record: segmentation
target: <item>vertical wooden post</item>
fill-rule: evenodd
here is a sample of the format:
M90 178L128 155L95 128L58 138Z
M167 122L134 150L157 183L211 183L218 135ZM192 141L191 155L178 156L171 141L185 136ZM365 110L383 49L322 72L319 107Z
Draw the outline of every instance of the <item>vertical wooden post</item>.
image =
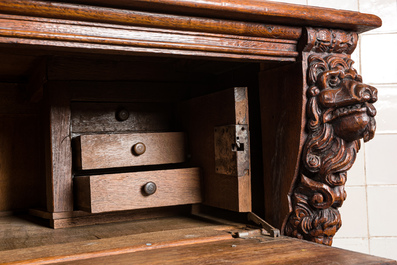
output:
M47 201L47 211L54 212L73 211L72 165L71 140L70 118L71 120L70 107L70 94L68 90L63 89L47 84L45 88L46 111L45 116L46 144L45 148L46 158Z

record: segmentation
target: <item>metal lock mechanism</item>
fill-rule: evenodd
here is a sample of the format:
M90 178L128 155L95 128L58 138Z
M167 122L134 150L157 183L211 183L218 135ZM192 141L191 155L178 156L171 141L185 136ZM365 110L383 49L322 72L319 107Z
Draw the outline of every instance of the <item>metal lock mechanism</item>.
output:
M214 132L215 163L215 173L240 177L249 174L250 163L249 140L249 134L248 125L229 125L227 126L221 126L215 127Z

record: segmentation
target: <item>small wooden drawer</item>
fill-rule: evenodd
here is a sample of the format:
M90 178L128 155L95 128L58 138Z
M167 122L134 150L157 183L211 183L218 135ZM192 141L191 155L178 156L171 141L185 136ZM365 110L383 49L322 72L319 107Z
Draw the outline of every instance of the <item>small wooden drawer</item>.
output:
M112 133L114 132L125 133L133 131L150 131L154 132L171 131L174 125L174 113L173 106L169 103L158 102L130 103L116 103L94 102L71 102L71 125L73 133Z
M156 207L199 203L202 201L200 189L200 172L199 168L186 168L180 169L164 170L102 175L86 176L75 177L74 182L76 195L77 205L80 210L96 213Z
M76 138L75 147L75 160L76 168L82 170L108 168L136 166L161 164L180 163L185 161L185 138L184 133L178 132L165 132L163 133L143 133L121 134L109 134L87 135L82 135Z

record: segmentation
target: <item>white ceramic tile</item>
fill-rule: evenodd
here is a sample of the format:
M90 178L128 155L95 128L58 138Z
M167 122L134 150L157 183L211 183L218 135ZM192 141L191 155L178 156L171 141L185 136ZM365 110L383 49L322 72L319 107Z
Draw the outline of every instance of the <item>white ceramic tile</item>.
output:
M375 136L374 138L365 144L366 177L367 185L382 185L397 184L397 134L380 134Z
M379 32L389 33L392 32L397 32L397 0L359 0L359 11L365 13L375 14L382 19L382 27L371 31L367 32L367 34L371 34Z
M347 198L341 208L339 208L341 214L342 222L342 226L337 233L337 237L341 238L352 237L362 237L360 238L368 237L367 211L365 187L346 187L347 194Z
M397 133L397 84L394 85L380 85L376 86L378 90L378 101L374 104L377 110L376 121L377 126L376 133Z
M308 1L304 0L270 0L268 1L273 1L287 3L295 4L306 5L306 2Z
M370 241L370 254L373 255L391 259L397 260L397 237L391 237L387 238L371 238Z
M365 170L365 154L364 156L365 149L363 146L363 142L362 140L362 145L357 155L356 160L352 167L348 172L347 175L347 179L346 186L362 186L366 185Z
M397 216L397 207L395 204L397 200L397 185L392 186L368 186L367 190L368 202L368 210L369 218L368 216L369 233L370 237L394 236L397 237L397 228L396 224Z
M327 0L308 0L308 5L324 7L331 8L347 10L358 11L359 7L358 4L358 0L331 0L333 1Z
M361 73L361 63L360 56L361 58L360 45L360 36L358 41L357 46L353 53L352 52L351 58L354 62L353 66L357 71L360 75Z
M362 75L364 83L388 84L397 83L397 64L395 63L397 60L397 52L395 52L397 44L397 33L393 34L386 34L364 35L361 36L361 65Z
M361 252L359 253L369 254L369 239L367 238L334 238L332 246L335 247L352 251Z

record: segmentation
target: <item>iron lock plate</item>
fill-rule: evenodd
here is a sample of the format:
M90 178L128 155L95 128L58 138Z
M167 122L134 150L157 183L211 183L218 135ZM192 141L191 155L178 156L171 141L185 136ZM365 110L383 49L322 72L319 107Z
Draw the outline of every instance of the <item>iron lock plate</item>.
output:
M219 174L241 177L249 174L250 166L250 154L249 149L250 145L249 140L249 130L248 125L228 125L226 126L219 126L214 128L215 165L215 172Z

